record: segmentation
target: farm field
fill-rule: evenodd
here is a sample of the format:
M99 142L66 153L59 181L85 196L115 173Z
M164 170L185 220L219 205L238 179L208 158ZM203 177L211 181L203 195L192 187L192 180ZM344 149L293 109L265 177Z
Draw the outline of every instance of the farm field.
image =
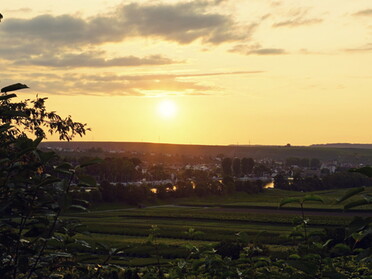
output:
M265 189L265 192L254 194L243 193L239 192L229 196L219 196L204 198L189 198L177 200L177 204L181 205L208 206L238 207L270 207L277 208L281 200L288 197L302 197L306 195L318 195L323 199L324 203L305 203L303 208L312 209L343 209L343 204L336 204L336 200L344 195L349 189L336 189L319 191L309 192L307 193L295 191L289 191L277 189ZM285 207L299 208L299 204L289 204ZM372 194L372 187L366 187L366 194ZM362 207L359 209L372 209L372 205L368 207ZM350 201L357 199L357 197L352 197Z
M263 193L252 195L245 194L226 197L211 197L207 199L186 199L174 201L170 204L162 204L150 206L143 208L130 208L116 204L111 207L106 204L102 209L96 208L89 212L70 215L65 218L78 217L91 234L78 236L83 240L91 244L98 242L108 247L122 247L123 253L118 257L113 257L113 263L130 266L141 266L150 265L155 263L166 264L173 259L180 257L187 257L188 253L186 246L195 246L199 248L215 246L222 241L233 241L244 235L245 239L250 242L261 243L272 253L286 253L290 250L294 240L288 237L298 223L301 213L293 204L291 210L284 208L278 209L278 204L282 198L290 196L303 197L304 193L293 192L270 189ZM341 212L342 205L335 205L334 201L347 190L334 190L310 193L319 195L324 199L325 204L310 203L306 206L305 217L309 218L308 229L309 233L321 232L326 228L330 230L339 227L343 227L352 220L353 215L372 216L372 208L366 208L362 211Z

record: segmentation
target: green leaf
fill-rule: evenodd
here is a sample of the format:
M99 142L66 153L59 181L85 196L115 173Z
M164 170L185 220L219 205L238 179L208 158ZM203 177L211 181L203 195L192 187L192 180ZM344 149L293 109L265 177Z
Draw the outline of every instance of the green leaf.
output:
M70 163L65 162L65 163L59 165L54 168L59 169L69 170L74 168L73 167Z
M96 186L96 181L92 176L84 175L80 175L78 176L79 180L79 185L84 186L92 187Z
M90 202L89 204L89 201L81 199L73 199L72 203L85 206L89 206Z
M87 208L83 207L85 206L77 205L72 205L68 208L71 210L78 211L87 211Z
M287 263L291 266L305 273L310 275L314 275L317 271L318 267L316 264L306 261L300 260L288 260Z
M102 161L102 159L95 159L90 161L80 164L82 165L77 166L77 168L82 168L93 165L100 164Z
M302 258L297 254L291 254L289 257L290 260L299 260Z
M303 199L304 203L306 201L311 201L324 203L323 199L320 196L316 195L306 195Z
M336 200L336 202L337 204L342 202L357 194L362 192L365 191L365 187L357 187L359 188L354 188L349 190L340 198Z
M359 232L355 232L351 234L353 235L351 235L355 242L359 242L363 240L366 236L370 234L368 231L361 231Z
M8 95L4 95L0 96L0 101L9 100L7 99L13 98L18 96L15 94L10 94Z
M331 252L341 256L342 255L347 255L352 252L351 251L350 247L348 245L341 243L336 244L332 249Z
M289 198L282 199L280 203L279 207L281 207L287 204L292 203L299 203L300 205L301 201L299 198L293 198L289 197Z
M45 164L51 160L55 158L58 158L58 155L54 152L53 151L45 152L40 150L36 150L36 153L39 158L41 162L41 163Z
M333 239L329 239L321 246L326 247L333 241Z
M13 84L5 87L1 89L1 92L6 93L4 92L9 92L18 90L22 89L29 88L27 85L19 83L15 83L17 84Z

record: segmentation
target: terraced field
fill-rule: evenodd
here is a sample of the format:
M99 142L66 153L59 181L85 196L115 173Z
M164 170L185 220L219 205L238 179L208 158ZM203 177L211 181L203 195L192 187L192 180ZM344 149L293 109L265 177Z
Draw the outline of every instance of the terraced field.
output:
M67 217L78 217L86 226L91 235L81 235L80 238L92 244L98 242L111 247L123 247L123 252L120 257L113 257L113 262L121 265L138 266L150 265L155 263L166 264L171 259L188 256L187 246L195 246L201 249L206 246L214 246L222 241L238 239L243 234L247 241L263 243L272 253L284 253L291 248L294 240L288 237L298 222L300 211L294 207L290 209L277 209L278 202L285 196L299 196L304 194L285 191L271 190L265 193L256 195L230 197L221 202L219 197L194 201L194 206L166 205L151 206L144 208L117 208L92 211L87 213L75 214ZM340 205L324 206L318 209L315 203L310 203L305 214L309 219L309 225L308 229L310 233L320 231L327 227L331 229L344 226L351 220L353 215L372 215L372 211L367 210L344 213L340 209ZM330 204L335 197L343 193L339 191L327 191L318 193ZM180 200L178 204L190 204L190 200ZM201 204L205 206L196 206Z

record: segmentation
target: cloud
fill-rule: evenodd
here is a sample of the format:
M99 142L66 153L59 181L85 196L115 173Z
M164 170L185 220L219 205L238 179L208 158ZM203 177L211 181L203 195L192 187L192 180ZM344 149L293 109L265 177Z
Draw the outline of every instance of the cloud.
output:
M316 24L323 22L323 20L318 18L307 19L295 18L296 19L287 20L279 22L273 24L273 27L297 27L299 26Z
M147 37L156 38L181 44L187 44L197 40L210 44L218 44L245 39L249 34L249 30L235 22L233 16L207 12L209 5L215 5L214 1L196 1L173 4L143 4L133 3L120 6L110 13L102 14L86 19L77 16L67 15L54 16L50 15L42 15L29 19L8 19L3 25L0 32L1 38L19 38L25 41L38 41L47 42L51 45L56 46L72 47L82 45L101 44L111 42L119 42L131 37Z
M272 26L277 28L280 27L296 27L310 25L317 24L323 22L323 19L318 18L314 18L308 15L310 12L310 8L298 8L296 9L292 9L288 11L284 17L285 17L285 19L277 22L272 25Z
M287 53L284 49L278 48L262 48L261 45L257 44L253 45L248 45L240 44L242 45L237 45L230 49L230 52L234 52L239 53L246 55L280 55L287 54Z
M16 64L27 65L32 65L52 67L65 67L69 68L88 67L118 67L139 66L162 65L172 64L180 62L165 57L160 55L153 55L142 58L134 56L117 57L110 59L106 59L102 56L102 52L87 52L89 53L71 54L65 54L59 55L49 54L22 60L17 61Z
M357 12L352 15L356 16L372 16L372 9L364 9L366 10L362 10Z
M239 28L230 17L220 14L206 13L204 5L196 4L191 2L171 5L141 6L137 4L131 4L123 7L122 12L127 24L134 34L147 37L152 36L161 38L165 40L177 42L181 44L185 44L190 43L198 39L206 43L216 44L243 39L245 34L237 31Z
M200 0L202 1L181 2L174 4L158 2L145 4L134 3L120 5L110 11L88 18L83 18L77 15L64 15L54 16L46 14L27 19L9 18L2 24L0 31L1 42L9 42L0 45L0 56L19 65L34 65L54 67L98 67L158 65L175 64L180 62L160 55L153 55L141 58L133 55L121 57L108 57L103 53L95 55L97 51L103 44L121 42L135 38L150 38L182 44L188 44L198 41L209 46L249 39L250 35L256 26L255 24L242 26L237 23L232 15L227 15L216 12L212 8L223 4L225 0ZM87 47L94 50L89 53L84 51Z
M372 51L372 44L367 44L367 45L357 48L349 49L345 49L346 52L352 52L359 53L357 52L361 53L370 52Z
M23 14L32 12L32 9L28 8L21 8L17 9L8 9L1 11L5 14L14 13L21 13Z
M241 71L239 72L196 73L178 74L164 74L142 75L120 75L111 73L95 74L82 74L76 73L56 74L50 73L46 74L32 73L23 73L22 83L27 84L30 88L38 93L63 95L67 92L72 95L122 96L153 96L161 94L164 95L188 95L192 96L221 94L222 90L214 85L201 82L197 80L198 77L230 75L257 74L261 71ZM19 82L18 77L7 74L5 83L9 84Z

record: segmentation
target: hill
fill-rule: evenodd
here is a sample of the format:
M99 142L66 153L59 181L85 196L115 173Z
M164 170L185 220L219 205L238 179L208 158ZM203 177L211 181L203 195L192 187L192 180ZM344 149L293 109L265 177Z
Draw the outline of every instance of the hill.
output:
M128 142L76 142L73 141L69 142L43 142L42 147L46 148L61 149L73 151L81 151L94 148L99 148L107 152L130 152L145 153L164 154L192 156L209 156L214 157L218 155L222 155L226 157L251 157L255 159L265 159L284 160L289 157L312 158L317 158L323 161L335 161L347 163L355 163L372 164L372 149L368 148L360 148L330 147L325 145L319 146L253 146L238 146L228 145L224 146L208 145L191 145L175 144Z
M372 144L360 144L342 143L330 143L326 144L315 144L310 146L315 147L323 147L340 148L346 148L363 149L372 149Z

